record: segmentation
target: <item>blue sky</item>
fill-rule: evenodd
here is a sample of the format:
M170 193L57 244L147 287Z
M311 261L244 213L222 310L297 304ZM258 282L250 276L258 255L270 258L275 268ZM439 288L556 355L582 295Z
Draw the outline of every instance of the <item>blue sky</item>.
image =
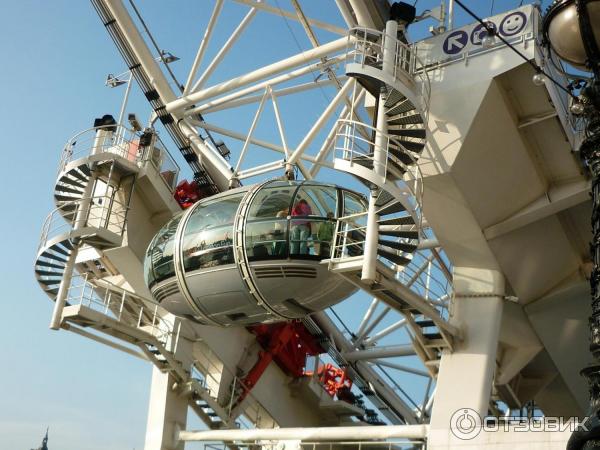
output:
M149 364L64 331L52 332L48 328L52 305L35 282L32 269L34 257L43 220L52 208L51 193L61 148L70 136L90 126L94 118L106 113L118 114L122 91L104 87L106 74L123 72L123 63L89 2L68 0L3 2L0 6L3 22L0 32L3 52L0 82L3 103L0 109L0 126L5 163L1 180L4 212L0 224L3 253L0 266L4 288L2 302L5 313L0 335L3 346L0 380L0 449L23 450L38 446L46 427L50 425L50 448L65 450L109 450L143 448L150 373ZM138 5L162 47L183 58L172 67L183 81L212 7L213 1L150 2L138 0ZM244 36L244 41L215 75L216 80L240 73L240 68L258 66L298 52L298 46L307 50L311 46L299 27L262 12ZM293 114L314 120L326 103L331 93L322 91L313 102L282 106L282 114ZM222 42L248 8L228 3L219 25L214 42ZM325 18L335 11L333 2L306 0L307 16ZM232 129L246 132L250 119L224 114L218 117ZM145 121L149 111L139 93L135 92L128 111L136 112ZM479 14L489 15L491 2L469 0ZM495 12L519 6L519 0L497 0ZM292 144L299 141L306 129L300 126L287 129ZM420 0L419 9L434 6L440 2ZM471 22L458 10L458 24ZM260 132L273 135L273 129L265 125ZM278 0L282 8L292 10L286 0ZM239 148L239 143L228 143L232 149ZM269 32L278 39L267 38Z

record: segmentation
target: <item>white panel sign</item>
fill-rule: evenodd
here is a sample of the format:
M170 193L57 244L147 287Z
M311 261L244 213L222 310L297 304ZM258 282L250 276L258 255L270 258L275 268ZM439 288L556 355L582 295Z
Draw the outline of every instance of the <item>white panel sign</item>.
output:
M416 45L419 57L425 65L434 62L440 62L453 59L482 49L482 38L485 34L485 27L479 23L474 23L419 42ZM534 8L531 4L526 6L485 19L484 22L491 24L498 34L508 41L511 42L533 31ZM497 43L501 44L498 38Z

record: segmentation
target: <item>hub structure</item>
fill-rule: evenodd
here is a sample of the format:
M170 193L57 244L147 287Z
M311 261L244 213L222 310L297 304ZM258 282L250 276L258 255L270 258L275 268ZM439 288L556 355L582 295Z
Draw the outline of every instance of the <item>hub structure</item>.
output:
M149 28L148 11L176 6L105 0L90 1L127 67L128 85L118 118L102 112L90 128L70 138L63 150L53 191L55 207L45 222L35 262L35 278L54 305L50 328L66 330L150 362L152 371L145 450L174 450L202 442L205 446L301 448L309 446L419 448L564 448L572 430L586 418L586 384L577 374L587 362L585 348L588 283L592 265L587 251L590 175L577 156L584 132L570 94L558 86L566 73L544 46L538 6L528 4L487 18L459 27L453 21L454 0L424 11L410 2L339 0L333 2L221 0L201 4L204 28L196 54L189 55L189 73L183 78L179 70L186 57L177 58L160 47L162 28ZM261 49L258 68L242 66L254 61L226 57L238 47L248 53L262 47L247 36L254 25L268 39L284 40L281 29L291 34L290 51L284 56ZM151 107L147 123L126 113L133 82ZM200 417L206 429L188 430L188 410ZM232 31L227 24L233 10L242 14ZM119 76L107 82L118 87Z

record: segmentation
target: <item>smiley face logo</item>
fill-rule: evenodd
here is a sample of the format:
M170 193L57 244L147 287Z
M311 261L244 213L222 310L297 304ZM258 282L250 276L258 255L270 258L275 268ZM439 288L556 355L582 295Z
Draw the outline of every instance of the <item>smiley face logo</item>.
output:
M514 36L521 32L525 27L527 23L527 16L523 13L518 11L512 13L505 16L500 25L499 30L500 34L506 37Z

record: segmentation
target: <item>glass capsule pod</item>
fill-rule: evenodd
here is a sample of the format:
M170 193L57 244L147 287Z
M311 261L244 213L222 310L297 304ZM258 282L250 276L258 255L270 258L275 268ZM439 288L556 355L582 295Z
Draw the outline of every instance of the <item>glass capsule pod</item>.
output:
M320 261L329 258L334 239L336 218L366 211L367 202L360 194L333 185L307 181L302 182L273 180L262 184L230 190L198 202L166 223L149 244L144 265L147 285L156 301L173 314L191 319L203 324L227 326L275 322L300 318L338 303L357 290L353 285L331 271Z

